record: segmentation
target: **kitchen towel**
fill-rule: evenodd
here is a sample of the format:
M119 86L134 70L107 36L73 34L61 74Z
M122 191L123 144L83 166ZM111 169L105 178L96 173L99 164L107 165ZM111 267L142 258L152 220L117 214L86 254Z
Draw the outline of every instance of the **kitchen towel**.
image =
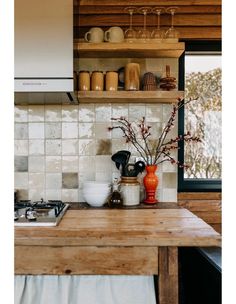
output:
M15 299L14 304L99 304L155 304L156 302L153 276L138 276L116 275L64 275L30 275L26 276L22 275L15 275Z

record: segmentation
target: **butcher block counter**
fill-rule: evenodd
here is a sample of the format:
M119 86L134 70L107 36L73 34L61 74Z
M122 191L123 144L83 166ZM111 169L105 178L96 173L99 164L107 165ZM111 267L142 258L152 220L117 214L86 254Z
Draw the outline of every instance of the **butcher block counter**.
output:
M158 295L160 304L178 304L178 247L183 246L209 247L221 245L221 236L206 223L189 211L183 208L177 209L94 209L68 210L57 227L15 227L15 274L65 274L101 274L158 275Z

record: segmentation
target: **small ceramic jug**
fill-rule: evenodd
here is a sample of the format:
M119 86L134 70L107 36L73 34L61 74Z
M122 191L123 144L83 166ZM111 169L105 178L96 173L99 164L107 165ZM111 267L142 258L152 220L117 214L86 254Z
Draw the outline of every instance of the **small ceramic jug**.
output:
M140 65L137 63L127 63L125 67L125 90L140 90Z

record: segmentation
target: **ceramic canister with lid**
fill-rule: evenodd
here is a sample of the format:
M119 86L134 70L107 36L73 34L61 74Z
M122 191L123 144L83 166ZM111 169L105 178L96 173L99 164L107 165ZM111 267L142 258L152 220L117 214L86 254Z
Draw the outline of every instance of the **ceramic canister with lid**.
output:
M120 190L123 200L123 205L126 206L132 206L139 205L140 203L140 185L137 179L137 177L121 177L120 186Z

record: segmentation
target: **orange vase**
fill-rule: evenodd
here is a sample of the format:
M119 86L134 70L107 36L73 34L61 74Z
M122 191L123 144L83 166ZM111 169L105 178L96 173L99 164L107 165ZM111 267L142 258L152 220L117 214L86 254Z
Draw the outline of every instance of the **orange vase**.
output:
M143 181L146 193L146 199L145 197L144 203L149 204L154 204L158 202L158 201L155 196L156 196L156 191L158 184L158 178L155 173L157 169L157 165L147 165L146 168L147 173L144 178Z

